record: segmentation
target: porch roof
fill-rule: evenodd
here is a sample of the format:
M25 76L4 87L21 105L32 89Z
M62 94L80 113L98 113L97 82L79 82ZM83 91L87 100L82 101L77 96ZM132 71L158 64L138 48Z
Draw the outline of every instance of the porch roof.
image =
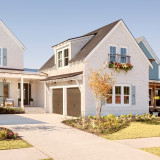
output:
M23 77L24 78L39 79L43 79L47 77L46 74L44 74L37 72L31 72L17 69L11 70L13 69L0 69L0 77L11 78L19 78Z
M82 70L81 72L77 72L65 74L53 76L47 78L40 81L50 81L63 80L61 79L65 80L63 79L69 80L76 79L74 78L79 78L79 76L83 74Z

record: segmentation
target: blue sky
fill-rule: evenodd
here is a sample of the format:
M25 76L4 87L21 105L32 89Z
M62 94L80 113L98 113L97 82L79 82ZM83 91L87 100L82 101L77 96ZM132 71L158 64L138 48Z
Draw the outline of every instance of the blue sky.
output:
M126 24L134 36L135 37L145 36L145 37L157 55L160 57L160 0L133 0L135 1L124 0L58 0L0 0L1 3L0 8L0 18L18 38L24 45L27 49L24 53L24 67L31 68L39 68L53 55L53 51L51 46L72 37L76 37L84 34L119 19L123 19Z

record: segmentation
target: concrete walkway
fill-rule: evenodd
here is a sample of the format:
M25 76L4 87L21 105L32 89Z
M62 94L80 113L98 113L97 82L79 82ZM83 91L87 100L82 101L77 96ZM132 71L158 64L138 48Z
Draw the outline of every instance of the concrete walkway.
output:
M9 128L18 133L27 141L40 151L44 153L50 157L54 158L54 160L72 160L70 159L77 160L100 160L98 159L105 160L152 160L160 160L160 157L151 154L135 148L128 146L112 141L104 139L99 137L67 126L61 123L63 117L59 115L51 114L25 114L23 115L0 115L0 125L4 125L4 126ZM33 155L33 160L34 160L34 153ZM29 159L32 160L32 158Z
M1 150L0 153L0 159L3 160L35 160L46 159L50 157L46 155L33 147L30 148L15 149L9 150Z
M151 138L144 138L130 139L118 140L114 140L114 142L120 143L126 145L136 148L145 148L156 147L160 147L160 137L153 137Z

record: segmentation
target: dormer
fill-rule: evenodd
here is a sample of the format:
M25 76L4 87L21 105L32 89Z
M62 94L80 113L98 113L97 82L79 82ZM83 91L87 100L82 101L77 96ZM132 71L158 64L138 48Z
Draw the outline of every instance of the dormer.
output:
M55 67L58 69L64 68L68 66L69 66L69 61L84 47L94 35L88 35L90 36L85 36L73 38L67 40L61 43L54 46L53 45L54 53L55 57L54 55Z

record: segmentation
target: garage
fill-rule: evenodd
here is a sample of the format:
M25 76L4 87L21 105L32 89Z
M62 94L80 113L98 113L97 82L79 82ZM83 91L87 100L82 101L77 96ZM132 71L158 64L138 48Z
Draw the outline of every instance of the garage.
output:
M78 87L74 87L76 88L67 88L67 114L68 116L72 116L76 117L81 116L81 95L80 91Z
M52 97L53 103L52 102L53 105L53 113L59 114L63 114L63 89L53 89L52 93L53 97L53 99Z

